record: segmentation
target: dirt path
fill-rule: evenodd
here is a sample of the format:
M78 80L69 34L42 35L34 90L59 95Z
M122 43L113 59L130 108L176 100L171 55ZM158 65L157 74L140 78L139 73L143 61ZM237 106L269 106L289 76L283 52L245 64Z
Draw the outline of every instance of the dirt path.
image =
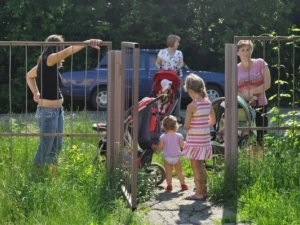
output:
M145 204L152 209L147 213L146 218L154 225L170 225L177 224L192 225L196 224L207 225L221 224L232 225L236 223L225 223L221 221L234 221L235 216L235 212L231 209L227 208L223 208L222 206L215 205L208 201L195 201L185 200L184 198L192 193L194 186L193 180L187 177L186 182L188 184L189 190L185 191L181 191L178 180L174 179L173 182L173 191L169 193L164 190L165 182L160 188L156 189L156 193L154 197L149 201Z

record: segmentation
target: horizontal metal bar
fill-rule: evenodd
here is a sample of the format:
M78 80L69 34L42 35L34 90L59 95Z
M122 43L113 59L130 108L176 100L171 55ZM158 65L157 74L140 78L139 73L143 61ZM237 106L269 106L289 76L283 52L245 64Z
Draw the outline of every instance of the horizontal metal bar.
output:
M0 133L0 137L3 136L9 136L20 137L37 136L51 136L68 137L105 137L106 135L107 134L99 133L29 133L31 132L21 133L5 132L1 132L3 133Z
M300 40L300 36L295 36L291 35L293 36L234 36L234 42L236 43L240 40L249 40L266 41L289 41Z
M139 44L134 42L121 42L121 46L127 48L139 48Z
M84 45L88 46L89 45L88 43L80 42L54 42L36 41L0 41L0 46L43 46L47 45L51 46L64 45ZM112 44L112 42L110 41L103 41L101 44L101 46L111 46Z
M250 130L248 131L253 130L276 130L274 131L279 130L300 130L300 127L299 126L295 127L289 126L285 126L281 127L238 127L238 130L242 130L243 131Z

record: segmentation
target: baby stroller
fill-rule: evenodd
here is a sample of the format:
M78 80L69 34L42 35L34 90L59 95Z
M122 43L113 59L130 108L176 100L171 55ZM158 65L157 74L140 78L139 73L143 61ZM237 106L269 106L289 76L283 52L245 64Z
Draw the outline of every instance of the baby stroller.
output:
M213 156L213 165L217 167L221 163L223 163L224 159L224 155L225 151L224 146L225 137L224 139L225 132L224 134L225 128L225 97L221 97L214 100L212 103L213 108L215 112L216 118L216 122L211 133L212 138ZM238 96L237 98L238 110L238 127L247 127L251 128L256 126L255 119L255 111L242 97ZM238 147L241 148L248 145L249 141L251 137L256 137L256 131L244 131L238 130Z
M138 103L139 121L138 134L138 147L137 164L139 169L143 169L149 175L149 179L152 183L156 185L160 185L164 181L165 177L165 171L163 166L158 163L152 162L152 158L154 151L153 146L157 145L159 140L160 134L160 118L158 112L157 102L161 97L154 98L150 98L146 97ZM92 128L100 134L101 133L105 135L101 135L98 144L98 152L96 156L95 161L99 159L100 155L105 156L107 151L106 142L106 123L94 123ZM125 142L130 140L131 136L131 131L130 127L132 122L131 115L129 115L125 121L125 132L124 139L125 137Z
M152 94L155 96L162 96L160 100L158 102L158 108L161 120L165 115L167 115L172 114L175 108L178 103L180 83L180 79L178 75L175 71L169 70L160 70L154 75L153 79L152 90Z
M156 96L152 97L144 97L138 104L139 119L138 136L138 142L139 146L137 163L139 168L144 170L149 176L151 181L156 185L160 185L165 179L165 171L163 166L158 163L152 162L152 158L156 144L158 144L161 133L161 119L165 116L172 112L176 103L176 94L180 85L180 80L177 74L171 71L160 71L154 75L153 80L152 93ZM96 159L101 155L106 155L107 148L106 147L106 135L101 135L98 144L99 150ZM129 110L127 119L125 121L125 131L127 138L131 136L130 131L131 121L131 110ZM106 124L100 123L93 124L93 129L100 133L102 132L106 132Z

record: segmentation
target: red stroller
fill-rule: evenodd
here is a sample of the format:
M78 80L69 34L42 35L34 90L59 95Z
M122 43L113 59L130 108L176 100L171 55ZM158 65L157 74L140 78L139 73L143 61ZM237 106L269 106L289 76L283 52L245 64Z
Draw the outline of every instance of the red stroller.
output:
M158 102L158 109L161 119L166 115L172 114L174 110L179 101L178 100L179 97L180 79L178 75L175 71L169 70L160 70L154 75L153 80L152 91L155 96L162 96L162 97Z
M158 144L161 133L161 129L160 122L163 117L171 113L175 107L178 101L176 97L180 84L180 80L177 74L172 71L159 71L154 75L153 80L152 91L155 97L144 97L138 104L139 119L138 136L138 142L139 146L137 163L139 168L144 168L147 173L151 176L151 180L157 185L161 184L165 178L165 171L163 166L158 163L152 162L152 158L154 151L153 146ZM106 147L106 137L101 137L98 144L99 150L97 156L102 155L106 155L107 148ZM129 110L127 119L124 121L125 125L125 132L127 132L127 136L131 136L129 127L131 126L132 119L131 110ZM106 132L106 124L100 123L95 123L92 128L99 132Z

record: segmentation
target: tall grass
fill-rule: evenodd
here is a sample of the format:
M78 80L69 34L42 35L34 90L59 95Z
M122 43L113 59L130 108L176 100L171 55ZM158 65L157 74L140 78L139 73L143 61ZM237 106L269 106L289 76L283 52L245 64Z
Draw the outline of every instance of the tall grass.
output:
M239 150L238 165L238 183L237 202L227 202L228 205L237 205L237 220L244 221L251 224L268 225L292 225L300 224L300 135L299 130L291 130L281 134L270 133L266 136L263 152L257 149L249 146ZM226 190L223 189L224 183L223 171L210 175L210 195L212 200L217 201L226 199ZM284 123L294 126L300 123L288 121Z
M241 188L239 202L240 215L241 219L255 222L257 224L264 224L268 225L277 224L300 224L300 141L300 135L298 131L288 131L283 136L271 135L268 136L266 142L265 150L263 154L260 158L254 159L248 180L248 185ZM240 174L240 177L247 175L245 174Z
M38 141L38 137L0 137L1 152L0 157L0 224L121 224L148 224L143 219L139 211L134 213L129 209L121 194L117 174L115 178L108 178L103 163L94 163L98 140L94 138L64 138L64 147L60 157L58 178L51 178L46 169L41 173L33 167L32 162ZM232 205L237 205L237 220L254 224L271 225L284 224L300 225L300 133L296 129L280 134L267 134L265 141L264 151L250 156L247 148L239 150L237 202L228 202ZM220 202L226 199L226 193L223 188L224 182L224 170L209 171L209 194L210 200ZM36 131L34 118L9 120L0 118L0 132ZM66 115L66 127L65 132L89 132L91 125L95 120L83 115ZM140 176L139 185L139 201L145 201L153 191L148 188L145 180ZM186 176L192 176L190 162L185 159L181 159ZM158 153L154 155L154 160L162 163L162 155ZM300 123L288 122L292 126ZM70 123L75 119L76 123Z
M59 176L56 178L52 178L47 169L40 171L33 167L33 159L36 149L38 141L38 137L0 137L1 154L0 155L0 224L81 224L88 224L92 225L99 224L148 224L142 218L139 212L132 212L121 194L119 180L117 176L108 178L105 167L103 163L94 161L97 149L97 140L94 138L64 138L64 146L60 156L59 167ZM36 128L34 120L24 126L24 118L15 120L6 119L0 118L0 130L6 132L12 131L14 132L23 131L26 126L30 131L34 132ZM73 124L73 129L77 131L91 129L91 122L79 116L77 122ZM70 132L70 121L75 115L66 115L66 127L65 132Z

